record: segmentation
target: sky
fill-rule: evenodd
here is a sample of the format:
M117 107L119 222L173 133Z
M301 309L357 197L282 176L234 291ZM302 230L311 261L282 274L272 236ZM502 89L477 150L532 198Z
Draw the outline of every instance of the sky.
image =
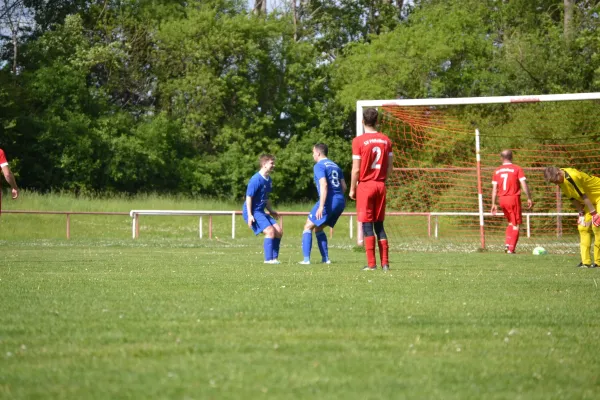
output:
M274 6L275 7L283 5L286 1L290 1L288 0L267 0L267 4L268 10L272 10ZM255 1L256 0L247 0L248 4L248 6L250 9L254 7ZM405 0L405 5L409 4L413 4L413 0Z

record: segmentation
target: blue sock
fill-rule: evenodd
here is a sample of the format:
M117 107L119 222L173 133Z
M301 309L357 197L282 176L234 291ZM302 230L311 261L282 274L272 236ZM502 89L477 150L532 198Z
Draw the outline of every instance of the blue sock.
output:
M280 246L281 240L281 238L274 238L273 241L273 259L277 259L279 255Z
M302 248L304 259L304 261L310 261L310 256L312 244L312 231L310 230L305 230L303 231L302 240Z
M265 237L264 240L264 251L265 261L271 261L273 258L273 245L274 239Z
M322 261L324 262L328 260L328 249L327 236L325 232L323 231L319 231L321 232L316 232L316 236L318 247L322 257Z

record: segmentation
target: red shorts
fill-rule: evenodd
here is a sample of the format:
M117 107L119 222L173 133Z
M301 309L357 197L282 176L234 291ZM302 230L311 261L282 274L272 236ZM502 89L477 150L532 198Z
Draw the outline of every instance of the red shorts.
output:
M384 221L385 217L386 201L386 189L385 182L381 181L365 181L359 183L357 187L356 201L357 203L357 217L359 222L373 222Z
M499 204L503 211L505 217L511 225L520 225L522 222L521 203L520 196L501 196L499 199Z

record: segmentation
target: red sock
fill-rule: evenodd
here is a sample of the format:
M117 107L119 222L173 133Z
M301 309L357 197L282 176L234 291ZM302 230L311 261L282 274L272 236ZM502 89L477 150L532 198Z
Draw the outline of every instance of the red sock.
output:
M389 253L388 248L388 244L387 239L383 239L385 240L379 240L378 243L380 257L381 261L381 265L389 265L389 261L388 256Z
M508 225L508 226L505 233L505 244L509 247L509 251L512 243L513 228L512 225Z
M513 230L512 236L512 240L510 244L511 251L514 252L516 248L517 243L519 238L519 230Z
M375 245L375 236L367 236L365 237L364 238L364 244L366 252L367 259L367 263L369 267L374 267L376 266Z

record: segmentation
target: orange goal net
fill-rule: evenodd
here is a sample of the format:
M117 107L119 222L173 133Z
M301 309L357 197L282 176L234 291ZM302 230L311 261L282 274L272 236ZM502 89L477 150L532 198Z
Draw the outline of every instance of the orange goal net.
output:
M543 171L546 166L575 168L600 177L600 93L587 94L484 98L375 101L358 102L357 131L362 134L362 109L376 106L380 112L379 129L391 137L394 145L394 167L388 187L388 214L386 228L391 245L401 250L466 251L502 251L504 247L504 234L507 224L501 212L494 216L490 214L493 171L501 164L499 153L505 149L513 150L513 163L523 167L535 206L527 210L526 196L522 194L523 221L517 252L530 252L534 247L543 246L552 253L566 253L579 254L576 214L569 200L562 196L557 186L544 182Z

